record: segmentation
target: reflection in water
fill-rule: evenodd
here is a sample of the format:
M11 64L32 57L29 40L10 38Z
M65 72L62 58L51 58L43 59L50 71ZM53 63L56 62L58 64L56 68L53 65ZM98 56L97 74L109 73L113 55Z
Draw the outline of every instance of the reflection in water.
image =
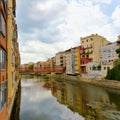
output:
M83 120L85 119L78 114L79 113L74 113L65 106L60 104L59 103L55 97L51 95L51 90L49 90L43 87L44 83L41 79L23 79L21 82L21 97L20 114L20 120ZM17 118L13 119L11 120L17 120L15 119Z
M50 80L50 84L47 83L47 86L51 89L48 89L42 86L46 86L42 78L27 78L23 78L21 82L21 95L20 114L20 118L18 113L10 120L120 120L120 91L91 85L85 83L81 83L75 82L58 80L52 79ZM19 109L19 105L17 103L18 107Z
M62 82L58 80L52 80L52 93L57 99L60 103L64 104L70 109L74 112L76 112L83 116L84 116L85 120L120 120L120 99L120 91L113 92L113 90L108 89L90 85L89 84L72 82L68 81L62 81Z
M12 114L11 112L10 120L20 120L20 109L21 95L21 84L19 84L17 93L16 94L15 101L13 107Z

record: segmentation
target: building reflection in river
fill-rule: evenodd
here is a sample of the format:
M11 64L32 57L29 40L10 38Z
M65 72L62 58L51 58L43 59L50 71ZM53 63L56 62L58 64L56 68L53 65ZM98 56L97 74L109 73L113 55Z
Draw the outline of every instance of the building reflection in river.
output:
M11 120L41 120L84 120L120 120L120 91L96 86L93 86L89 84L71 81L66 81L52 79L51 80L49 88L52 90L44 88L43 87L45 83L43 82L41 78L27 78L23 78L21 84L21 91L18 92L15 104L15 109L13 109L13 112Z
M52 80L52 88L51 90L53 95L57 98L58 102L63 103L61 104L66 104L68 108L72 110L74 112L76 112L83 116L85 119L86 120L120 120L120 112L118 108L120 107L119 100L116 104L116 99L115 99L112 97L116 95L115 94L112 94L112 92L101 87L89 85L89 84L80 83L76 82L66 81ZM116 96L118 101L118 98L118 96L120 101L120 91ZM117 107L116 105L117 103Z
M11 119L12 120L46 120L83 120L84 118L77 113L74 113L71 111L64 105L59 104L59 102L57 102L55 97L52 94L50 89L47 89L43 87L44 83L45 82L40 79L36 79L36 78L33 79L29 78L25 79L27 78L22 78L21 83L21 104L15 105L16 107L12 110L15 111L16 111L16 108L20 108L20 109L17 115L16 112ZM64 91L63 93L65 93ZM65 98L64 96L63 98ZM60 91L61 93L61 90ZM58 93L59 95L59 92Z

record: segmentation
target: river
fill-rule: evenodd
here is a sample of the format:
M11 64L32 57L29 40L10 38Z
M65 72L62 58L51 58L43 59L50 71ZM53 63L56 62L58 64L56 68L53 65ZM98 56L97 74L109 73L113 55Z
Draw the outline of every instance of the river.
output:
M46 82L41 78L22 78L21 81L21 86L16 98L16 101L13 110L11 118L11 120L120 120L120 90L111 89L103 87L96 86L80 82L79 82L64 80L51 79L48 85L48 82Z

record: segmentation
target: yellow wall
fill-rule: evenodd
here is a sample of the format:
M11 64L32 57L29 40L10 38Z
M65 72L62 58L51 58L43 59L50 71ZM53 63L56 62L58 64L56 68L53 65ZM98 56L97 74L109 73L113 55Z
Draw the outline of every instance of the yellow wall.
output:
M93 52L89 54L89 58L92 58L93 60L93 62L99 62L100 60L100 47L105 45L109 43L109 41L105 40L107 39L103 37L98 35L99 34L92 34L92 35L82 38L81 39L81 46L85 46L83 47L87 50L84 51L88 52L86 51L91 51Z
M7 7L8 8L7 13L8 11L7 16L7 46L8 54L7 61L8 59L7 66L8 80L8 99L10 99L12 97L13 93L13 85L12 87L13 83L12 82L13 76L15 73L15 69L12 65L12 55L14 51L13 49L12 42L13 27L12 24L12 17L14 19L13 13L12 10L12 6L13 8L12 4L12 0L8 0Z
M74 48L75 55L74 56L75 64L75 68L76 74L80 74L80 47L75 47L77 48Z

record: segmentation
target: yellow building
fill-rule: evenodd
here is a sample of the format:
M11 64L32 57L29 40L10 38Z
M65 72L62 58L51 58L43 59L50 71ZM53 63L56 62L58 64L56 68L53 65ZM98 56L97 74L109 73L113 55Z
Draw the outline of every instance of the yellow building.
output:
M19 78L20 66L21 60L20 62L20 57L19 46L19 42L17 41L18 37L17 28L17 24L15 24L14 29L15 27L14 32L14 44L15 58L15 80L16 82Z
M0 120L4 120L6 116L7 112L7 102L6 98L7 82L7 66L6 68L7 61L6 56L7 58L7 46L6 31L6 24L7 26L6 19L6 4L5 0L1 0L0 3Z
M77 75L81 74L80 73L80 46L76 47L75 47L68 50L66 50L66 74Z
M14 29L16 28L14 28L16 23L15 22L14 16L15 17L16 1L14 0L8 0L7 3L7 10L8 8L7 13L7 48L8 54L7 58L8 62L7 65L8 81L8 87L7 85L8 89L8 103L11 98L12 98L14 90L15 78L15 50L14 45L15 47L15 42L14 40L16 39L14 33Z
M80 46L76 47L73 48L74 52L74 59L75 63L74 61L75 68L75 72L76 74L80 74Z
M86 72L86 64L89 62L100 62L100 47L105 45L111 42L107 41L109 40L105 40L107 39L97 34L92 34L92 35L84 37L81 37L80 40L82 49L83 47L81 54L81 70L82 72Z
M100 52L100 47L105 45L111 42L107 41L109 40L105 40L107 39L97 34L92 34L92 35L82 38L81 39L81 46L83 46L85 51L84 50L85 54L85 57L87 57L91 59L93 63L94 62L99 62L100 60L100 54L99 50Z

